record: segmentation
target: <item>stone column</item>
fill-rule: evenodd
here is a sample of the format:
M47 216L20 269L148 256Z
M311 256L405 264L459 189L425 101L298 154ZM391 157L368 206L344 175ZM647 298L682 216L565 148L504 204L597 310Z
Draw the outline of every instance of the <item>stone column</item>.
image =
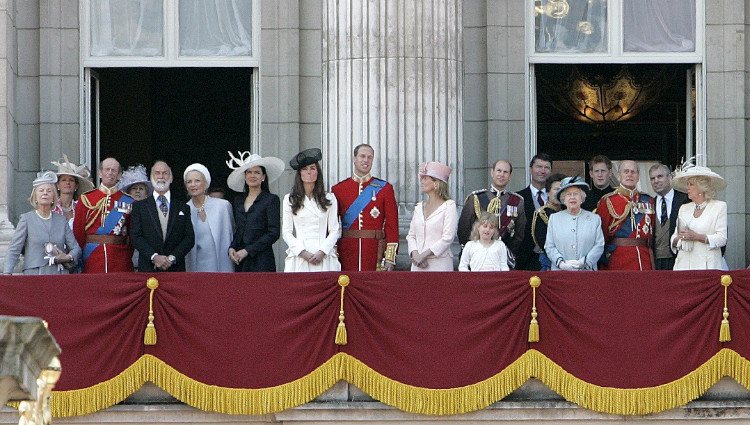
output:
M9 40L0 43L0 260L4 260L4 255L14 231L14 227L9 218L10 189L12 185L12 175L13 165L11 161L12 150L8 148L13 139L13 111L12 104L9 104L9 93L11 97L13 92L9 92L9 87L15 83L14 75L16 66L9 62L8 58L13 54L8 50ZM11 11L13 2L0 2L0 34L15 34L15 26Z
M462 9L460 0L325 0L323 6L322 95L322 141L325 157L323 166L327 182L332 185L350 175L353 147L361 143L371 144L376 152L373 174L392 183L402 210L420 200L417 172L419 163L433 160L449 164L454 170L450 180L451 197L462 196L463 168L462 133Z

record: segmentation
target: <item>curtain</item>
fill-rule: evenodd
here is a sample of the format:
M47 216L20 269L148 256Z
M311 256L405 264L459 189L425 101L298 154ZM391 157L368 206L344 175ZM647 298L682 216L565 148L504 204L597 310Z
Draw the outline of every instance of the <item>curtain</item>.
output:
M90 11L91 25L91 56L163 56L163 0L98 0L92 2Z
M180 0L179 5L179 18L180 56L244 56L252 54L252 0Z
M695 0L629 0L624 3L624 51L629 52L695 52L696 12Z
M603 0L542 0L536 2L535 12L536 16L535 32L536 36L536 52L545 53L590 53L607 51L607 2Z

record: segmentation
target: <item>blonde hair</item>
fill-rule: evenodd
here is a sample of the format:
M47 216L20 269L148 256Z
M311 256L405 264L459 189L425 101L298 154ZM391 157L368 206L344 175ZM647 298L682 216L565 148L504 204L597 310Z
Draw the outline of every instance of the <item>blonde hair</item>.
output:
M495 231L491 239L499 239L499 221L498 217L494 214L486 212L483 212L476 221L473 226L470 236L470 240L476 241L480 239L479 232L479 227L483 224L489 224L495 228Z
M707 201L715 199L716 193L715 187L711 183L711 178L704 176L695 176L688 178L687 182L691 182L698 187L700 191L704 193L705 199Z
M445 182L441 180L432 178L437 183L437 187L435 193L436 196L443 200L449 200L450 196L448 190L448 184Z
M36 192L38 188L43 186L47 184L51 185L53 188L52 194L53 194L52 204L53 208L57 204L59 200L59 196L57 188L55 184L49 183L45 183L38 186L33 187L30 195L28 199L31 206L35 209L37 208L38 204L36 200Z

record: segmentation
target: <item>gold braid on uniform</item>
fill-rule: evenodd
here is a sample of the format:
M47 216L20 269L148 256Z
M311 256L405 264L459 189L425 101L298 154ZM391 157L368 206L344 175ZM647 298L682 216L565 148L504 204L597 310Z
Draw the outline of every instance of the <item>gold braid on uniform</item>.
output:
M89 200L87 196L81 196L80 200L87 209L86 218L85 229L88 230L101 215L105 213L108 205L109 195L107 195L92 205Z
M384 253L384 262L396 265L396 255L398 248L398 243L387 243L386 245L386 249Z
M531 233L532 238L536 246L539 246L539 244L536 238L536 228L537 218L541 218L544 223L548 225L549 217L545 209L548 206L552 209L556 209L550 205L545 205L535 210L532 220ZM560 210L558 208L556 212ZM540 246L542 249L544 248Z
M615 212L614 207L611 201L611 196L606 197L606 202L609 213L613 219L608 228L608 231L611 232L622 223L624 222L626 218L630 215L631 209L631 202L629 198L625 206L623 213L620 215ZM614 192L619 195L624 196L618 192Z
M487 207L487 212L494 214L496 214L499 212L501 204L501 200L500 196L495 196L495 197L491 199Z

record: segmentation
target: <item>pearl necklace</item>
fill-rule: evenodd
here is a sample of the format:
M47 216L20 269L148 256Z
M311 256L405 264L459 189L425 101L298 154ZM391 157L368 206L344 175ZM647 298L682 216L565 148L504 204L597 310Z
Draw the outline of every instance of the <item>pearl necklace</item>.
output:
M38 210L35 210L35 212L38 216L40 219L45 220L50 220L52 216L52 214L51 210L47 217L42 216Z

